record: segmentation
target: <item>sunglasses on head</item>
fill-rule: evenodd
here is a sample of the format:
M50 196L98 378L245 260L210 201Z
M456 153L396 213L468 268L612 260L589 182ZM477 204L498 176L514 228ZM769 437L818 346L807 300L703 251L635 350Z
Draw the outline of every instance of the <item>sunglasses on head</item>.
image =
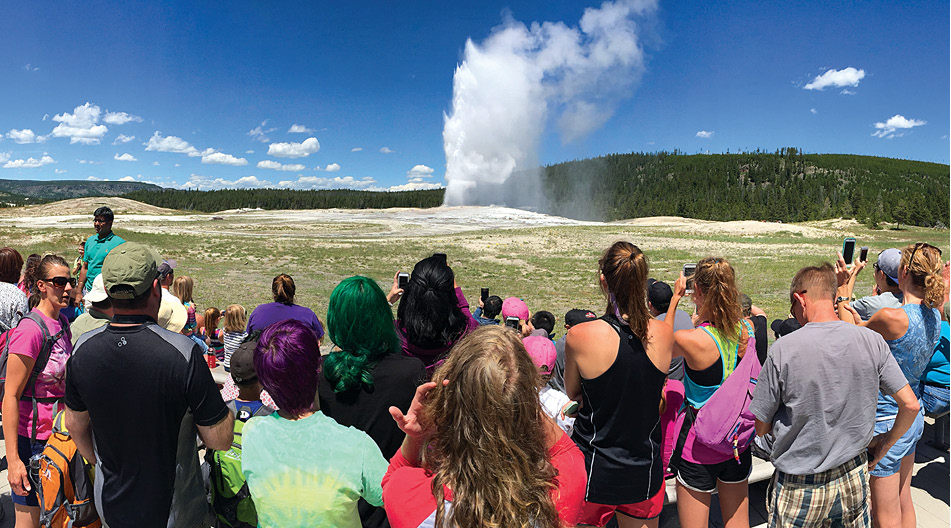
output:
M942 255L942 251L938 248L929 244L920 242L915 244L910 258L909 260L909 264L913 263L915 255L919 248L923 248L927 247L937 251L940 257Z
M45 279L42 279L46 282L51 283L57 287L64 287L68 284L71 286L75 287L77 283L76 279L71 277L58 276Z

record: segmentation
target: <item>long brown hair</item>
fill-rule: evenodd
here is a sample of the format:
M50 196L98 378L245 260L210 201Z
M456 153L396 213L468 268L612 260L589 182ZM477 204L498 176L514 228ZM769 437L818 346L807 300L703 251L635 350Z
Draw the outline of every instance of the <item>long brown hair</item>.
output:
M294 304L294 299L296 291L296 286L293 279L288 274L281 273L272 279L272 292L275 303L276 302L288 305Z
M499 326L482 326L461 340L434 374L433 379L439 384L430 394L421 418L426 427L435 432L422 454L423 467L433 474L432 490L437 502L436 528L533 527L551 528L560 526L558 513L550 494L555 487L556 470L550 461L545 441L546 429L538 394L541 383L537 370L517 334ZM451 512L447 513L444 501L444 485L449 485L453 493ZM444 387L441 380L449 380Z
M603 293L608 296L607 314L614 313L616 307L622 314L627 316L627 322L632 332L644 343L648 343L648 323L651 317L647 304L647 284L649 267L646 255L634 244L623 241L617 241L605 251L599 262L600 271L604 277L607 290Z
M912 283L923 291L925 305L930 308L938 308L943 304L946 285L941 275L942 257L939 250L933 246L923 243L918 243L906 246L901 252L900 269L905 267Z
M725 258L707 257L698 262L694 278L695 287L701 291L703 296L703 303L709 315L710 323L732 341L739 341L741 337L740 329L737 324L743 317L738 297L735 274L733 267Z

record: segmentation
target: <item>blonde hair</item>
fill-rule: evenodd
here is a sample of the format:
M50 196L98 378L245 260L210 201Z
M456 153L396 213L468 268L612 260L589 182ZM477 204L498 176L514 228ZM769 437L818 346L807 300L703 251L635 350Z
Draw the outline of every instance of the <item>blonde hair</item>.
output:
M738 323L743 317L738 297L739 293L736 284L735 273L731 264L725 258L708 257L699 261L693 279L695 287L703 294L703 303L710 317L710 323L732 341L738 341L741 337L741 332Z
M435 434L422 451L422 466L433 475L432 490L437 504L435 526L439 528L534 527L550 528L560 526L558 513L551 496L557 473L548 455L544 417L538 396L541 381L536 368L517 333L500 326L482 326L461 340L433 375L438 386L431 391L420 419ZM444 484L453 490L452 510L447 512L444 500ZM445 387L440 380L449 380Z
M621 314L627 316L627 322L631 330L644 344L648 344L648 323L651 317L647 302L647 284L649 267L646 255L636 245L623 241L617 241L605 251L599 262L600 273L604 276L605 294L609 297L606 312L610 314L614 313L616 307Z
M224 330L227 332L244 332L247 324L248 317L245 309L242 305L236 304L231 304L226 309L223 316L224 322Z
M193 303L193 289L194 283L191 277L185 275L181 275L175 277L171 286L171 293L180 299L184 303Z
M943 305L946 285L941 275L942 257L939 249L923 242L909 245L901 251L900 271L903 267L908 274L912 284L922 290L925 305L930 308L938 308Z
M204 313L204 328L207 336L212 337L217 329L221 314L218 308L214 307L208 307Z

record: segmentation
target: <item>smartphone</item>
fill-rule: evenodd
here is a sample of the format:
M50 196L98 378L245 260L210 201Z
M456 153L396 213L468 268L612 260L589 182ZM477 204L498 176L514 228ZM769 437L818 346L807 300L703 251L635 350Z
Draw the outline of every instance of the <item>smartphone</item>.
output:
M846 237L843 242L842 255L846 265L850 265L853 263L854 255L855 244L856 240L852 237Z
M859 261L863 262L867 262L868 258L869 247L867 246L863 246L860 248L860 252Z
M489 295L489 288L487 288L483 287L482 289L481 287L481 299L483 303L486 302L487 299Z
M443 264L447 264L447 255L444 253L435 253L434 252L433 257L437 257Z
M410 277L409 273L402 272L398 274L398 289L405 289L408 283Z
M518 331L519 327L519 318L514 316L510 316L505 318L505 326L506 326L515 330Z
M686 279L687 277L687 287L685 291L688 295L693 293L692 282L692 277L695 273L696 269L696 263L689 263L683 265L683 274Z
M576 414L580 408L580 403L576 401L572 400L564 405L561 411L561 417L571 416Z

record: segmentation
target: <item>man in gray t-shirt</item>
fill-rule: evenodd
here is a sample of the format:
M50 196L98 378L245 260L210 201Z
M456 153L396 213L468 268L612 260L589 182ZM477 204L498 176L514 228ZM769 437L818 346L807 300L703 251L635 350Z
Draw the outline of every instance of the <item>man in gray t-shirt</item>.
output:
M872 468L910 426L918 411L918 401L881 336L869 329L840 323L834 309L836 277L830 264L800 269L793 281L790 294L793 314L803 327L775 341L762 368L750 408L756 419L756 432L761 436L771 431L775 438L770 459L778 469L769 503L770 526L788 526L805 518L810 525L829 519L849 525L869 526L866 445ZM873 439L876 406L879 390L896 398L901 407L892 430ZM826 488L827 493L810 493L817 485Z

